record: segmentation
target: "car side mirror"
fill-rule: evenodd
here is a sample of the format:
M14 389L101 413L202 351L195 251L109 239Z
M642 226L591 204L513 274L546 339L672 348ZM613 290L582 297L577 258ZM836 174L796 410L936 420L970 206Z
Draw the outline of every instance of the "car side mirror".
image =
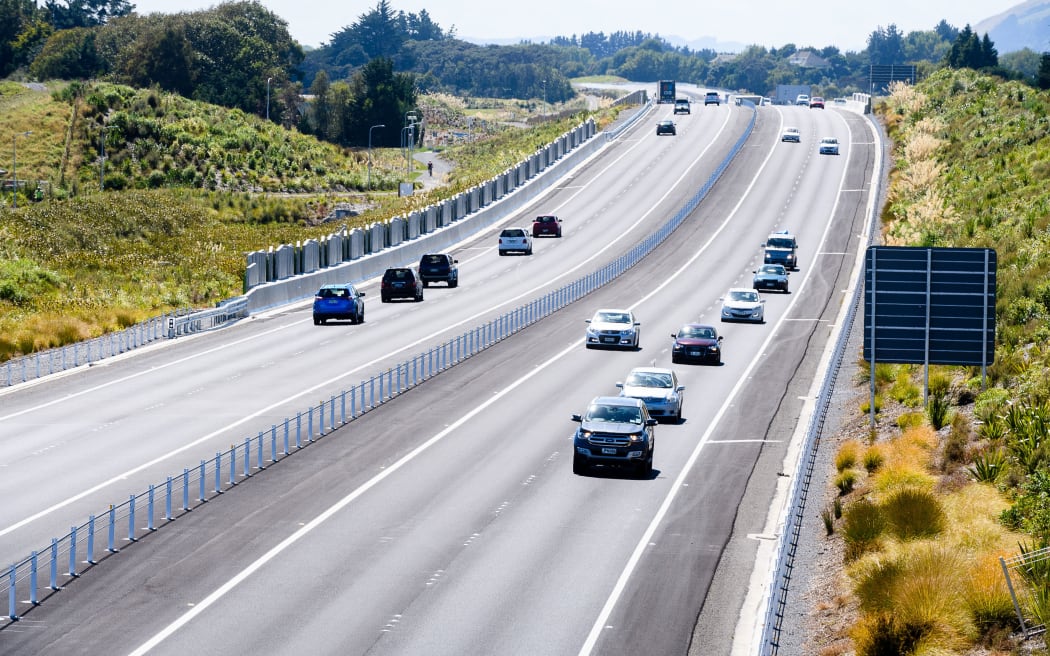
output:
M673 338L671 339L676 339L678 338L677 334L673 333L670 336Z
M616 382L615 385L616 387L621 389L624 387L624 383L622 382Z
M645 425L650 427L652 426L656 426L658 422L655 418L650 418L646 420Z
M366 296L368 294L365 292L359 292L358 295L362 297Z
M586 318L585 323L591 323L591 320Z
M757 274L758 272L757 270L753 270L752 273Z
M571 415L571 420L575 422L581 422L582 424L582 416L579 414L575 414Z
M720 344L723 340L723 336L719 336L717 339L717 340Z
M685 390L686 388L687 387L683 385L679 385L676 389L677 392L681 392Z
M456 259L454 259L453 262L454 264L458 264L459 261Z
M632 325L636 326L640 326L641 324L642 323L637 321Z

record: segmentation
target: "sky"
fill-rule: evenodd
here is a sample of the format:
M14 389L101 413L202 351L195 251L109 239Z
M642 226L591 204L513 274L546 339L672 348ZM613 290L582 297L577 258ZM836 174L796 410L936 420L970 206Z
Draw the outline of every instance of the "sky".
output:
M454 27L458 38L474 42L541 41L554 37L595 32L636 31L657 34L673 42L715 38L719 43L756 44L768 47L780 47L791 42L799 47L836 45L841 51L858 51L866 48L867 38L876 28L895 24L902 33L932 29L942 18L958 28L979 22L1020 4L1024 0L814 0L788 2L784 0L690 0L652 4L635 0L514 0L496 3L454 0L387 0L392 10L415 14L425 9L436 24L446 31ZM286 21L291 35L303 45L317 47L330 40L331 36L377 6L380 0L261 0L261 4ZM220 4L212 0L131 0L139 14L199 10Z

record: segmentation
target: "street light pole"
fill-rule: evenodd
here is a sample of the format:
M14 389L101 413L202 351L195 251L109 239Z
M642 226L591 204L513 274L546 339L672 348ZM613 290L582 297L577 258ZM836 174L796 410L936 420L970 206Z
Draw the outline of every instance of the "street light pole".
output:
M266 120L269 121L270 119L270 85L273 78L268 76L267 80L266 93Z
M105 147L105 143L106 133L108 129L108 126L103 125L101 129L100 140L100 191L104 191L104 166L106 158Z
M31 130L26 132L14 134L12 138L13 152L12 174L13 204L13 208L17 208L17 146L16 148L17 137L22 136L28 136L32 134Z
M406 175L411 175L411 159L413 150L414 134L414 128L417 117L416 110L409 110L405 115L405 126L402 133L403 140L407 137Z
M367 187L370 192L371 189L371 181L372 159L372 131L376 128L384 128L385 124L378 124L370 127L369 131L368 148L368 178Z

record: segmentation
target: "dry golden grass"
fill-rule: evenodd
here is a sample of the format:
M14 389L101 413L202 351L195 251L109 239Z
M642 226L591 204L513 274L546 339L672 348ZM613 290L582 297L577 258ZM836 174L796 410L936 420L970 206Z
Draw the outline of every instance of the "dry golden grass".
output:
M858 461L861 445L857 440L850 440L845 442L841 445L835 458L835 462L836 470L841 473L846 469L853 467Z

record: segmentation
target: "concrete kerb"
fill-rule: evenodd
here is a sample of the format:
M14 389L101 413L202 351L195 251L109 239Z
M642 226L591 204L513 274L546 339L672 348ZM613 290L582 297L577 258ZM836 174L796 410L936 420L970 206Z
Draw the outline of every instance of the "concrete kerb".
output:
M249 314L304 300L313 295L322 284L342 282L358 283L377 277L389 267L415 264L424 253L442 251L490 226L522 208L609 144L611 140L599 133L592 138L499 200L432 233L404 242L396 248L387 249L341 265L284 280L267 283L253 288L246 293Z

